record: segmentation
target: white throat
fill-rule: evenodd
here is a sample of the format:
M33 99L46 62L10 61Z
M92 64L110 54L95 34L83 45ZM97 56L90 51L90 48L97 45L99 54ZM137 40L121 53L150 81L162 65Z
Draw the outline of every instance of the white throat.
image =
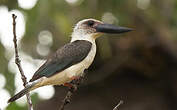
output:
M94 34L88 34L84 35L78 32L73 32L71 38L72 36L71 41L72 42L78 40L86 40L92 43L93 44L95 44L95 40L94 36L93 38Z

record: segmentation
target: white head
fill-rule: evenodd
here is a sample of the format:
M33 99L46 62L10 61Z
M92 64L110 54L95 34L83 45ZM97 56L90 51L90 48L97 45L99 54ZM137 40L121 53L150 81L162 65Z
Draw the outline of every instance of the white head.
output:
M132 30L133 29L123 27L119 27L109 24L105 24L102 22L98 20L92 19L85 19L80 21L79 21L74 28L72 35L72 39L71 42L77 40L87 40L93 42L95 42L95 39L102 35L104 33L114 33L112 34L127 32Z

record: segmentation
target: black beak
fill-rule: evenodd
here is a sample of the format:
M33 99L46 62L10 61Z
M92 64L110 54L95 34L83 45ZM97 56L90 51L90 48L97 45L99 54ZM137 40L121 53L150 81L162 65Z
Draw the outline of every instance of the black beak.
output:
M116 34L128 32L133 30L134 29L123 27L115 26L111 24L99 24L95 26L96 31L99 32L107 33L112 34Z

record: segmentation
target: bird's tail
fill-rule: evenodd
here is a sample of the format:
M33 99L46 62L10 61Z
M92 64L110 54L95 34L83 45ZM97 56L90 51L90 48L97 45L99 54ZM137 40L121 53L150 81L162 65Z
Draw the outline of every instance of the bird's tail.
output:
M25 88L15 95L8 100L8 103L12 102L18 99L26 94L32 90L33 90L33 88L36 83L32 83L30 84L29 84L25 87L27 88Z

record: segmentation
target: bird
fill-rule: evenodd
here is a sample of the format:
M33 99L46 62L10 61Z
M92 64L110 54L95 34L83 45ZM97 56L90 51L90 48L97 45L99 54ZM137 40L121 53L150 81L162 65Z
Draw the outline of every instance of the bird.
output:
M128 32L134 30L130 28L117 26L112 24L108 24L98 20L90 18L91 19L85 19L80 21L74 26L73 31L71 35L71 41L60 48L46 60L44 64L36 71L29 82L25 88L15 95L8 100L8 103L12 102L18 99L33 90L43 86L50 85L65 85L69 84L72 80L80 78L84 73L84 70L88 69L89 67L92 63L95 57L96 53L96 45L95 40L99 37L105 33L110 34L118 34Z

